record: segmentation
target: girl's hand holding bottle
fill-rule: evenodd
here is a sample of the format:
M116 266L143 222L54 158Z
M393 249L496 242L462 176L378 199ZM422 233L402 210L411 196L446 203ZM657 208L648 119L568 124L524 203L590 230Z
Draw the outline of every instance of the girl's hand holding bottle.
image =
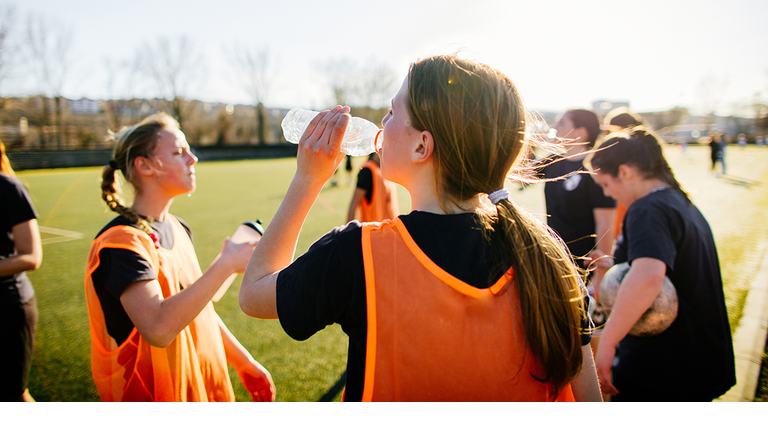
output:
M297 170L295 179L300 180L307 185L322 186L333 174L345 156L340 150L343 137L350 120L349 107L337 106L331 110L320 113L310 122L299 143L297 158Z

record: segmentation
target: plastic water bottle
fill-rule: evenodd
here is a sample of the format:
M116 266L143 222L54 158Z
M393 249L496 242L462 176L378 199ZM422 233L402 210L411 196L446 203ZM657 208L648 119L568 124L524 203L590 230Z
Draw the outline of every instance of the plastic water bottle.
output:
M353 117L349 123L341 147L341 151L346 154L352 156L364 156L376 151L376 146L377 138L380 146L383 138L380 129L373 123L367 120L357 117ZM309 124L319 112L297 108L289 110L281 124L286 141L297 144Z

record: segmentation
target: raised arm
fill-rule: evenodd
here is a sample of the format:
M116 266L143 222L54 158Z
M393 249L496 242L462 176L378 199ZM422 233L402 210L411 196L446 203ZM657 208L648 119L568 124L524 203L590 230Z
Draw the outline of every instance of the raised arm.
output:
M199 279L180 292L167 298L163 297L160 285L156 279L135 282L127 286L121 295L120 300L126 312L140 334L149 344L159 347L166 347L201 312L228 277L233 273L243 272L253 249L253 245L248 243L238 244L227 238L221 252Z
M276 297L276 282L278 273L292 262L300 232L307 215L325 183L332 175L345 156L340 150L342 139L350 119L349 108L337 106L333 110L320 113L310 123L300 141L297 156L297 171L279 208L255 250L244 275L239 294L240 307L247 315L259 318L277 318Z
M43 256L40 236L36 219L32 219L27 221L17 224L12 227L12 232L14 240L14 245L17 252L17 255L0 260L0 276L8 276L24 272L38 269L41 265Z
M611 395L615 395L619 392L613 385L610 378L611 368L615 355L615 347L628 333L641 316L651 305L661 290L666 272L666 265L662 261L652 258L638 258L633 261L629 271L621 283L613 309L604 327L595 360L599 380L603 391Z

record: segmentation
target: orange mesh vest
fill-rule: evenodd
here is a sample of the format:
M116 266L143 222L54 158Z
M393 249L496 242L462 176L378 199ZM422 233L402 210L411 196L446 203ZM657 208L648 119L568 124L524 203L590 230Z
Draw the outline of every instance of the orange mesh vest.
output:
M393 202L396 198L396 193L393 193L393 187L389 186L381 174L380 167L374 162L369 160L365 162L361 168L369 168L372 174L372 193L370 203L363 199L360 206L361 212L361 222L371 222L382 221L388 219L392 219L396 216Z
M218 318L210 302L192 322L165 348L152 347L141 336L135 327L125 342L118 346L107 331L103 312L92 282L91 275L99 265L99 251L104 248L118 248L130 250L140 255L149 263L157 276L164 298L178 293L181 287L188 287L202 275L190 238L179 222L169 214L169 220L173 228L174 244L172 250L156 249L152 239L142 231L130 226L118 226L110 228L93 241L87 263L85 278L85 289L91 333L91 366L94 380L102 401L234 401L234 394L229 377Z
M490 288L479 289L460 281L433 263L416 245L400 219L363 225L362 240L366 285L368 326L363 401L548 401L551 387L534 379L531 374L541 377L541 366L531 353L525 339L512 268ZM559 400L573 400L573 394L569 385L560 392Z

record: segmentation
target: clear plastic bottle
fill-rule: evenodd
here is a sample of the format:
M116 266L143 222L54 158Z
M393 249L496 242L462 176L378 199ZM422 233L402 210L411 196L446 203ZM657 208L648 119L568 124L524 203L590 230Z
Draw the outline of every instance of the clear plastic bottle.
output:
M381 130L373 123L367 120L357 117L353 117L350 121L343 139L341 147L342 152L351 156L364 156L376 151L376 144L377 138L381 146L382 138ZM297 108L289 110L281 124L285 138L289 142L297 144L310 122L319 112Z

